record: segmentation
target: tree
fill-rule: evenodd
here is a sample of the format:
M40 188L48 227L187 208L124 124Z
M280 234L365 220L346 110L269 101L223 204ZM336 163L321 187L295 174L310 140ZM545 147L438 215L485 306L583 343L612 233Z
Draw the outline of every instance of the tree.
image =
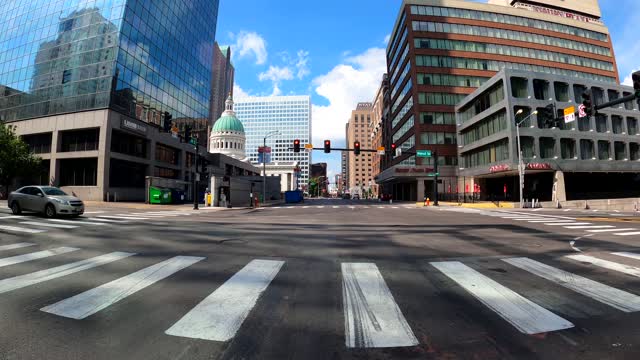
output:
M23 177L28 177L37 174L40 170L41 159L32 154L27 144L15 134L15 128L0 122L0 189L4 188L7 195L10 186L15 179Z

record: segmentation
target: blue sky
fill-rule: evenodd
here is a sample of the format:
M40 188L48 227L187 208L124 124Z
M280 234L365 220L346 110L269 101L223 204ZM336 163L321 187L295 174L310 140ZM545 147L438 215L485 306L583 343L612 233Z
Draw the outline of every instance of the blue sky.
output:
M221 0L217 25L216 40L222 45L231 45L235 70L235 96L249 95L264 96L273 94L290 95L311 95L313 106L313 141L315 146L320 146L323 139L331 139L334 146L344 146L344 126L357 102L372 101L382 75L386 70L384 49L398 13L401 0L326 0L320 3L315 1L265 0ZM625 80L633 70L640 69L640 42L637 38L637 26L640 22L640 0L600 0L604 20L611 32L621 80ZM329 155L316 151L313 155L313 162L328 162L330 175L340 172L340 155L337 151Z

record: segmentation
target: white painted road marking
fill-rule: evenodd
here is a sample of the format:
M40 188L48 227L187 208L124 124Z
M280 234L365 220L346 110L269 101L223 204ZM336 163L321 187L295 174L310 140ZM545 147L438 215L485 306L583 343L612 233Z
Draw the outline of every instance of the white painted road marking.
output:
M576 261L590 263L597 266L611 270L620 272L637 277L640 277L640 268L628 265L616 263L616 262L605 260L590 256L584 255L568 255L567 258L572 259Z
M512 265L586 296L625 312L631 312L640 311L640 297L635 295L609 286L544 264L527 258L511 258L502 260Z
M92 216L91 221L96 221L110 223L127 223L127 221L121 221L109 219L97 218L93 217Z
M588 226L590 225L586 225L584 226L565 226L565 228L570 229L597 229L614 228L614 226L608 225L594 225Z
M640 235L640 232L628 232L624 233L616 233L613 235L622 236L627 236L636 235Z
M534 223L567 223L567 220L554 220L547 219L543 220L533 220L527 222Z
M40 251L26 254L9 257L0 259L0 267L3 267L7 266L21 263L53 256L67 253L79 250L78 248L66 247L61 247L52 249Z
M612 254L619 256L621 256L638 260L640 260L640 254L637 254L629 252L613 252Z
M101 215L103 216L99 216L99 218L113 219L130 220L149 220L149 218L143 217L121 216L123 215L115 216L111 216Z
M609 229L591 230L586 230L589 232L597 233L606 232L625 231L630 231L637 230L634 228L624 228L626 229L612 228L614 229Z
M454 261L450 262L431 262L432 265L461 286L472 295L524 334L534 334L560 330L575 327L572 323L562 318L476 271L460 262Z
M42 311L69 318L80 320L92 315L141 290L173 274L204 259L203 257L177 256L110 282L77 295L48 306L41 308Z
M24 243L20 243L5 245L0 246L0 251L3 251L17 249L32 246L36 244L23 242Z
M117 252L107 254L84 260L64 265L6 279L0 280L0 294L61 277L92 268L110 263L136 254L133 253Z
M12 226L0 225L0 230L4 230L8 231L17 232L31 233L33 234L45 232L46 230L31 229L27 228Z
M77 226L71 225L55 224L43 222L31 221L26 221L24 222L20 222L20 224L36 226L49 227L67 229L73 229L79 227Z
M581 225L591 225L591 223L587 223L581 222L583 223L577 222L567 222L563 223L546 223L543 225L554 226L567 226L576 225L574 226Z
M105 212L103 211L88 211L90 212L85 211L84 214L100 214Z
M418 342L386 284L376 265L372 263L341 263L343 282L343 302L345 322L346 345L351 348L377 348L415 346Z
M257 302L260 296L266 289L283 265L285 261L261 260L253 260L201 302L164 333L168 335L216 341L226 341L232 338Z
M82 220L72 220L52 219L47 219L48 221L61 223L68 224L78 224L87 225L104 226L108 224L102 223L98 223Z

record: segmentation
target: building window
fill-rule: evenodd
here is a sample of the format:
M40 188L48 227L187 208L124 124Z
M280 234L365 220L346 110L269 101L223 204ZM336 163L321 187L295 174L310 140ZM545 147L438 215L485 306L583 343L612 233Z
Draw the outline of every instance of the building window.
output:
M478 149L475 149L462 155L464 167L469 168L487 165L493 163L507 160L509 156L509 142L507 138L499 141L486 145Z
M560 140L561 150L561 155L563 159L575 159L576 157L576 144L574 139L570 139L564 138Z
M595 116L596 126L596 131L600 133L605 133L608 131L607 120L607 116L603 114L599 114ZM588 120L589 118L590 117L585 118Z
M455 113L447 113L425 112L420 112L420 124L426 124L430 125L435 124L440 125L444 124L445 125L456 125L455 118Z
M554 138L548 137L540 137L539 140L540 152L541 158L546 159L550 159L555 157L555 144L556 142Z
M554 89L555 93L556 101L563 102L568 102L569 100L569 86L567 83L561 82L554 82Z
M99 127L94 129L87 129L68 131L63 131L61 137L61 143L60 152L91 151L98 149Z
M582 160L586 160L595 159L593 145L593 141L584 139L580 139L580 148L581 158Z
M26 135L21 136L22 140L29 146L29 150L35 154L51 153L52 133L43 133L39 134Z
M176 165L178 164L179 150L156 142L155 160L171 164Z
M426 145L456 145L456 133L430 132L425 132L420 135L420 140L421 144Z
M631 143L629 144L630 150L630 158L632 161L636 161L640 160L640 147L638 143Z
M109 178L109 183L110 187L133 188L145 188L145 180L147 165L112 158L110 161Z
M591 130L590 123L591 123L590 118L589 116L586 117L577 119L579 132L580 131L584 131L583 132L589 131Z
M624 103L624 106L626 110L634 110L635 108L635 103L637 103L633 100L631 100ZM629 92L623 92L623 96L625 97L631 95L631 93Z
M547 100L550 98L549 93L549 82L545 80L535 79L533 81L534 95L536 100Z
M615 141L614 144L615 160L626 160L627 156L626 155L626 146L624 142Z
M506 111L503 110L488 117L464 130L461 134L464 144L470 144L486 137L507 129Z
M82 158L80 159L60 159L60 186L97 186L97 158Z
M531 108L523 106L515 106L514 109L514 123L516 124L528 117L528 119L520 124L520 127L523 128L531 127L533 123L532 116L530 116L531 114ZM521 114L517 115L518 110L519 111L522 110Z
M144 138L125 133L114 129L112 133L111 151L114 152L124 154L141 158L147 158L147 140Z
M620 98L620 94L618 91L609 89L608 91L607 89L608 100L611 101L615 100L619 98Z
M574 99L575 103L579 104L582 103L582 94L586 91L586 87L582 85L574 84L573 87L574 95Z
M602 88L596 87L592 87L592 101L594 105L599 104L601 104L605 102L604 97L604 91Z
M611 156L610 155L610 143L609 141L599 140L597 144L598 144L598 159L601 160L609 160Z
M625 134L624 130L623 119L621 116L613 115L611 116L612 126L612 130L614 134Z
M533 137L525 136L521 136L520 140L521 144L522 154L524 158L528 159L535 158L535 142Z
M466 122L475 116L495 105L504 99L503 83L500 80L497 84L480 95L469 104L464 107L460 112L460 118L462 122Z
M511 77L512 96L516 98L526 98L528 95L528 79L519 77Z
M638 121L636 118L628 117L626 118L627 122L627 133L630 135L637 135L639 134L638 127Z

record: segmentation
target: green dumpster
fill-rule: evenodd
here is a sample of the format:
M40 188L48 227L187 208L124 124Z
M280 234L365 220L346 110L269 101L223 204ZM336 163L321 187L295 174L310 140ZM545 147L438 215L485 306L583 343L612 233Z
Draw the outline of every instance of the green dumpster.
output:
M162 202L163 192L161 188L154 187L150 187L149 190L149 202L152 204L161 204Z
M164 188L163 190L162 188L162 196L161 203L164 204L171 204L172 202L172 194L171 189Z

